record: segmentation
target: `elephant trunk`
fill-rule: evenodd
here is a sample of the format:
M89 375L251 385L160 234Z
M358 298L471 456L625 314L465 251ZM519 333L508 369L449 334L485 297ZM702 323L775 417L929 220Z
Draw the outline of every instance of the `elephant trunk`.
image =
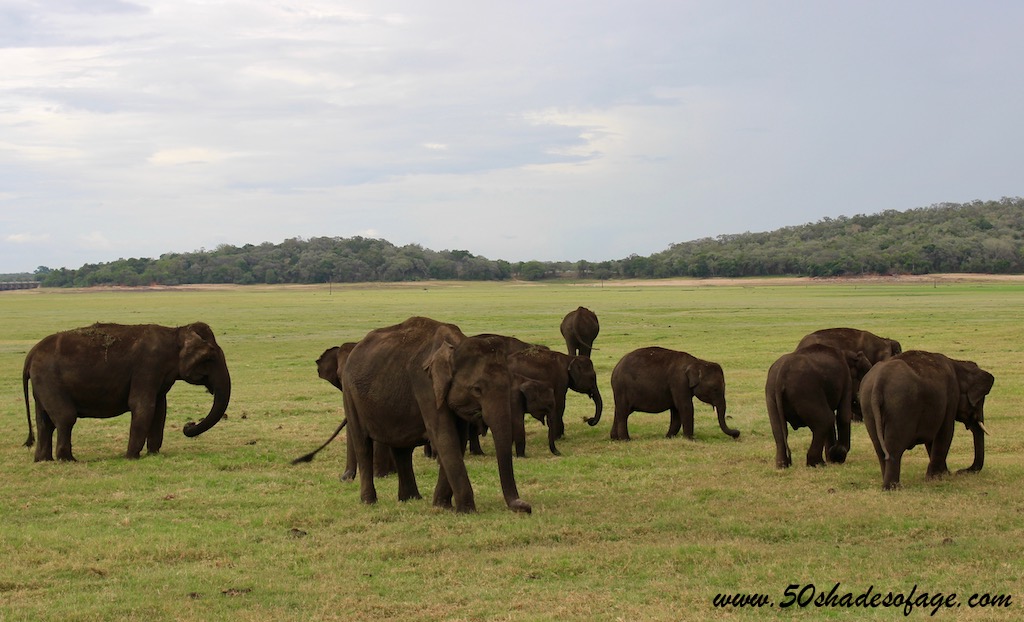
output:
M983 423L979 420L968 426L972 433L974 441L974 460L972 465L965 469L960 472L978 472L982 470L984 464L985 452L985 439L986 431Z
M588 425L593 426L597 425L601 418L603 406L603 402L599 390L595 387L590 396L595 405L595 412L593 417L585 420Z
M724 433L733 438L738 438L740 435L740 431L729 427L726 422L726 403L724 399L721 402L714 405L717 415L719 426Z
M183 428L184 435L188 437L195 437L212 428L224 416L230 400L231 390L230 377L225 367L221 379L208 383L208 389L214 394L214 402L208 415L201 421L197 423L189 421Z
M505 391L504 396L489 400L489 404L485 404L483 410L484 421L490 430L494 444L500 483L505 501L509 509L518 512L532 513L532 507L520 498L514 476L513 461L513 429L511 419L512 410L510 400L509 392Z

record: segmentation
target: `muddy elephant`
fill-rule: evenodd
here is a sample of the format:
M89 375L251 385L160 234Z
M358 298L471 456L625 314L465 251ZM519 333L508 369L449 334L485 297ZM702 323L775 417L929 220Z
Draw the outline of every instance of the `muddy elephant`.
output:
M774 362L768 372L765 388L766 405L776 448L776 468L787 468L793 464L788 442L788 424L794 430L804 427L811 428L812 438L806 457L807 466L815 467L826 463L823 455L832 463L844 463L849 450L853 397L857 392L862 377L872 366L862 352L847 352L822 344L813 344L784 355Z
M462 512L476 511L475 499L464 461L467 425L481 418L488 426L493 439L501 487L506 504L513 511L531 513L531 506L519 497L513 470L511 398L512 379L502 341L496 337L467 337L457 326L423 317L413 317L401 323L369 332L352 350L342 372L344 404L358 466L361 501L375 504L377 497L371 466L373 440L391 446L397 467L399 500L420 498L412 465L412 449L429 441L439 460L439 473L432 504Z
M206 387L213 396L213 404L207 416L200 423L188 422L182 430L187 437L194 437L210 429L224 416L230 400L231 382L224 354L208 324L200 322L183 326L96 324L46 336L27 353L23 370L23 388L29 431L26 447L34 445L29 398L29 380L36 408L36 425L39 441L35 451L35 461L53 460L53 432L57 432L56 459L73 461L71 430L79 418L108 418L131 411L131 420L126 458L138 459L144 445L150 453L158 453L162 445L167 412L167 393L178 379Z
M563 319L560 325L560 331L565 341L569 355L573 356L577 355L590 356L600 328L598 319L595 313L588 308L580 306L575 310L568 313Z
M622 357L613 370L611 377L615 411L611 432L612 440L629 440L628 417L635 411L654 413L670 410L671 419L667 437L677 436L681 427L685 437L692 439L694 422L693 397L715 407L721 431L736 439L741 433L726 424L726 405L724 372L719 364L697 358L687 353L659 347L645 347L633 351Z
M341 374L350 353L356 344L355 342L348 342L339 346L335 346L325 350L316 362L318 371L318 376L342 391ZM378 443L373 443L373 468L375 477L384 477L396 472L395 464L390 448ZM340 477L341 481L353 481L357 471L357 464L352 444L351 435L346 435L346 466ZM292 464L311 462L319 452L332 442L347 424L347 419L343 419L331 436L323 444L313 451L293 460Z
M554 351L542 346L534 346L508 354L508 364L513 373L544 382L551 386L555 400L555 408L547 419L549 449L553 455L561 455L554 442L564 436L564 414L566 406L566 397L569 390L584 394L593 399L595 411L592 417L583 419L591 426L597 425L601 417L603 406L603 401L598 387L596 371L590 358L585 356L573 356Z
M884 490L899 488L901 461L904 451L923 443L929 456L926 477L933 478L949 473L946 461L957 420L972 432L974 443L974 463L958 473L981 471L984 463L984 401L994 385L994 376L973 362L952 359L938 353L913 350L898 355L875 365L865 376L860 386L860 398L864 411L864 422L880 463Z

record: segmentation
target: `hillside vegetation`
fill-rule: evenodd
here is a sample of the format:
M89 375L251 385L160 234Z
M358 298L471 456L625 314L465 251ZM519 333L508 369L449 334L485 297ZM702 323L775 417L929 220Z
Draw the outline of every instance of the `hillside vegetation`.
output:
M819 222L784 228L772 232L731 234L676 244L651 256L632 255L623 259L598 262L508 262L474 255L465 250L430 250L414 244L399 247L383 239L320 237L240 246L223 245L214 250L164 254L157 259L130 258L73 269L40 267L35 276L47 287L79 287L97 285L257 284L440 280L487 280L567 278L601 279L628 278L783 276L830 276L897 273L910 274L973 272L1007 274L1024 273L1024 197L959 204L942 204L904 211L888 210L877 214L823 219Z

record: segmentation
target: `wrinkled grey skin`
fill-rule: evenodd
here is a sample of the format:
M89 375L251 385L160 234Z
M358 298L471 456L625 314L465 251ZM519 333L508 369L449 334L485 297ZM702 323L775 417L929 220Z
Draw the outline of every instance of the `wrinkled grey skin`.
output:
M974 463L957 473L979 472L984 465L984 401L994 385L994 376L971 361L954 360L938 353L912 350L895 356L872 367L861 383L860 398L864 413L864 423L876 452L882 472L884 490L899 488L902 455L906 450L923 443L930 458L926 475L930 479L949 473L946 461L953 437L956 421L962 422L972 433L974 440Z
M630 414L636 411L654 413L670 410L671 419L667 437L676 436L682 427L685 438L693 438L694 415L693 397L715 407L721 431L736 439L741 433L726 424L726 406L724 373L720 365L694 357L687 353L659 347L648 347L635 350L624 356L613 369L611 378L615 407L615 414L610 436L612 440L630 440L627 421Z
M862 377L872 366L862 352L845 352L827 345L813 344L782 356L769 368L765 388L765 395L768 414L776 446L776 468L786 468L792 465L792 457L789 449L787 424L795 430L805 426L812 430L812 439L806 457L807 466L815 467L825 464L824 456L832 463L844 463L849 450L853 395L857 392Z
M512 396L512 414L513 434L516 457L525 457L526 435L524 416L530 414L539 421L546 424L546 420L556 411L556 404L554 392L549 383L524 377L513 373ZM469 432L469 441L470 453L474 455L484 455L480 442L480 437L486 433L486 426L471 426Z
M816 344L831 346L843 351L852 352L862 352L871 365L887 359L902 352L902 347L899 341L878 336L868 331L846 327L822 329L811 333L802 338L798 345L797 349ZM862 421L863 417L858 395L854 394L852 408L853 421Z
M412 317L403 323L371 331L353 348L342 372L344 404L357 461L361 500L365 503L376 503L377 495L373 480L371 442L376 441L391 446L399 479L399 500L420 498L412 465L412 449L429 441L439 460L439 475L433 498L433 505L471 513L477 508L464 460L467 425L482 419L489 428L494 443L500 482L506 505L513 511L531 513L531 506L519 497L513 472L511 398L512 376L508 367L504 344L498 337L466 337L457 326L422 317Z
M594 342L598 336L600 328L598 319L595 313L588 308L580 306L575 310L568 313L563 319L560 325L560 331L566 343L568 354L572 356L580 355L590 357Z
M317 361L318 376L342 391L341 374L349 354L357 343L349 342L339 346L335 346L324 351ZM375 442L373 448L374 477L384 477L396 472L396 468L390 448ZM351 435L346 435L347 450L346 455L346 467L340 477L341 481L353 481L357 471L357 464L352 444ZM330 438L314 451L293 460L292 464L311 462L318 453L334 440L347 424L347 419L343 419Z
M189 422L182 429L185 436L193 437L207 431L223 417L230 401L231 381L223 352L207 324L199 322L183 326L96 324L47 336L32 348L26 356L23 371L23 389L30 432L25 446L34 445L29 398L29 381L36 407L36 424L39 440L34 460L53 460L53 432L57 433L56 459L73 461L71 430L79 418L108 418L131 411L131 421L126 459L138 459L144 445L150 453L158 453L162 445L167 412L166 395L177 380L206 387L215 398L209 414L199 423Z

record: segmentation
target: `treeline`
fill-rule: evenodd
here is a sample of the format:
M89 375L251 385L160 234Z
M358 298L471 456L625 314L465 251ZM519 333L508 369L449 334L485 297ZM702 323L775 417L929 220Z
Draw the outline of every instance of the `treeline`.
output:
M658 254L598 262L515 262L493 260L462 250L435 251L416 245L396 246L382 239L321 237L241 246L222 245L215 250L165 254L157 259L124 259L72 269L39 268L34 276L48 287L84 287L98 285L263 284L434 280L487 280L567 278L592 279L629 278L781 276L832 276L893 273L920 274L943 272L1024 273L1024 198L961 204L943 204L900 212L892 209L878 214L824 219L816 223L784 228L772 232L732 234L675 244Z

